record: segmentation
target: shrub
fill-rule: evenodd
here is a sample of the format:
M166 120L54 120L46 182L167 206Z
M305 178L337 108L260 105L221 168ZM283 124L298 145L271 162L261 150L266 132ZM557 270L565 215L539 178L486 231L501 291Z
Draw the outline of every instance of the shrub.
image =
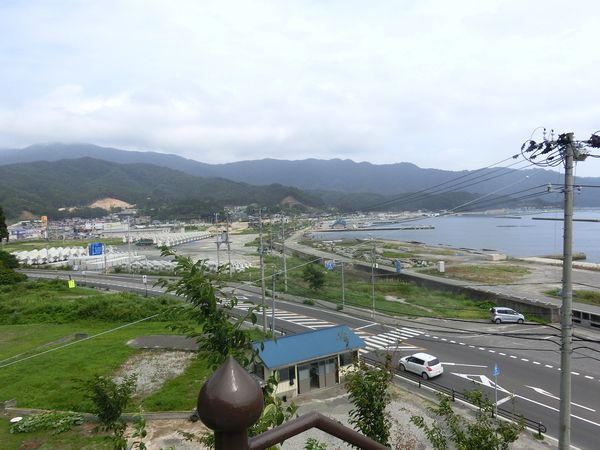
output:
M52 411L26 417L20 421L11 425L10 430L11 433L24 433L47 430L53 430L53 434L64 432L69 430L75 425L79 425L83 423L83 417L79 414L68 412L58 412Z
M94 414L97 414L102 426L106 430L118 429L118 423L123 411L131 399L134 392L137 375L134 374L124 378L121 383L117 383L107 377L97 375L91 380L84 382L84 388L87 389L86 397L92 401Z
M0 263L2 263L7 267L11 269L17 268L19 265L17 258L13 255L7 252L0 250Z
M27 278L26 276L20 273L16 272L9 267L8 267L0 260L0 286L5 285L11 285L19 283L26 280Z

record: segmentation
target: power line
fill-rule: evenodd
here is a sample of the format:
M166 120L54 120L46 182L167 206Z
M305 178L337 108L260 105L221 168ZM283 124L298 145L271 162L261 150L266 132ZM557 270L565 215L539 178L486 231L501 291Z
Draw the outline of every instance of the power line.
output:
M60 346L38 353L6 364L0 365L0 369L6 367L31 359L44 355L69 346L93 339L100 336L113 332L118 330L153 318L158 316L163 313L158 313L151 316L132 322L128 323L112 329L101 332L91 336L89 336L79 340L70 342Z
M494 166L505 161L518 157L520 155L515 155L499 162L476 170L449 180L413 193L405 194L395 198L376 203L363 209L368 211L384 205L401 201L405 204L408 203L413 203L422 199L427 198L433 194L444 192L454 192L455 190L450 191L449 188L454 188L458 187L465 188L511 173L510 171L505 172L494 176L489 176L491 173L483 173L471 179L456 183L455 182L464 178L470 177L477 173L490 169L494 171L498 171L521 163L524 161L519 161L506 167L498 167L494 168ZM490 177L474 183L472 181L486 176ZM525 168L533 164L528 164ZM443 185L444 188L440 189Z

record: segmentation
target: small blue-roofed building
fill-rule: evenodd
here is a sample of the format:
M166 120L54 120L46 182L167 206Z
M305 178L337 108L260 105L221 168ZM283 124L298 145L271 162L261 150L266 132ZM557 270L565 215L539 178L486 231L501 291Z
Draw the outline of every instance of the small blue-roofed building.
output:
M354 361L359 355L359 350L365 346L364 341L347 326L342 325L291 335L283 336L273 340L254 343L253 348L258 354L259 360L254 369L255 375L266 381L275 371L279 372L279 384L275 393L282 397L292 397L318 389L332 387L339 384Z

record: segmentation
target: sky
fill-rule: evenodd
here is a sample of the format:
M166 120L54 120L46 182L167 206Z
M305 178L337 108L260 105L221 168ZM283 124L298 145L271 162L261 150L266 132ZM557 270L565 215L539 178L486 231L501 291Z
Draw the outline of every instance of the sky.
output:
M246 1L148 0L0 0L0 148L19 148L42 142L87 143L132 150L149 150L175 154L209 163L271 158L294 160L343 158L380 164L410 162L425 168L457 170L482 168L518 153L525 139L542 139L541 126L561 132L573 131L579 140L600 129L600 60L597 53L600 36L600 3L587 0L473 0L395 0L250 0ZM600 176L600 158L590 158L576 166L577 176Z

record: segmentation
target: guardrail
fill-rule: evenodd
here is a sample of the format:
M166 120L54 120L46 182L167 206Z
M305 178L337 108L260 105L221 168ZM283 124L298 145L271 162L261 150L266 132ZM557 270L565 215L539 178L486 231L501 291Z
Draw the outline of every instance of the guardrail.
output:
M477 407L467 397L465 393L429 380L424 380L420 377L409 372L402 372L394 368L395 375L409 380L417 384L419 388L425 386L432 390L448 395L452 401L459 400L472 406ZM547 432L547 428L542 422L533 420L522 415L518 414L513 411L500 408L496 408L497 415L509 421L523 420L526 427L536 431L540 435ZM381 364L374 357L362 356L363 360L374 365Z

